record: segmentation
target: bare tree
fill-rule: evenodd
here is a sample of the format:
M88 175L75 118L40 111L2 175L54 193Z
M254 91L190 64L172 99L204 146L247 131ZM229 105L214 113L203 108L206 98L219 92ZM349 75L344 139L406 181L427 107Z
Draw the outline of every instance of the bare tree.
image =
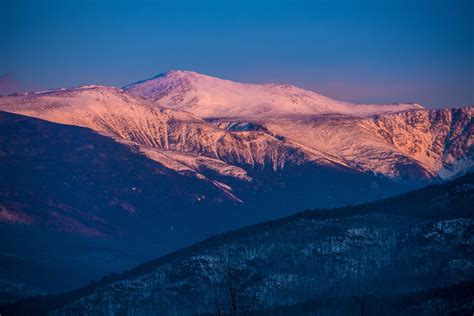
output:
M366 311L367 296L365 294L364 296L358 297L356 300L359 307L360 315L363 316L365 315Z
M237 314L237 303L238 287L238 283L237 285L238 278L235 271L229 266L228 266L225 272L225 278L227 290L228 291L230 307L232 316L236 316Z

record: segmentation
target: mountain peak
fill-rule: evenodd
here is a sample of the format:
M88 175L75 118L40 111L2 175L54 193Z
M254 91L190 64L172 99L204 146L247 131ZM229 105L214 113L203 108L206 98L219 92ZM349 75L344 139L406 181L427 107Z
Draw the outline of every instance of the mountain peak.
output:
M156 80L158 80L162 78L166 78L171 79L169 78L177 79L187 77L207 77L212 78L212 77L192 71L188 70L169 69L165 72L160 73L147 79L141 80L125 86L124 85L123 89L129 89L132 87L148 82L152 82Z
M168 75L179 75L183 76L188 75L194 75L207 76L202 74L201 74L194 71L188 70L172 69L170 69L163 74Z
M206 75L191 71L181 70L169 70L150 79L140 81L124 87L125 91L149 100L160 106L188 111L202 118L245 117L268 117L294 115L306 115L339 114L354 116L368 116L382 113L404 111L423 108L416 104L395 104L387 105L357 104L335 100L311 91L287 84L253 84L236 82Z

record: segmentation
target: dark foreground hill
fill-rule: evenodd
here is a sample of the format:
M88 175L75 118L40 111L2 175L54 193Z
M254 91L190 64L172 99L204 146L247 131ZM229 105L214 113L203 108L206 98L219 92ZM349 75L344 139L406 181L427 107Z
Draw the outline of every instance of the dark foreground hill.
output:
M147 263L120 275L111 276L80 289L63 295L33 298L16 304L2 307L2 315L37 314L70 315L82 314L105 315L188 315L201 314L230 315L253 314L283 315L292 314L316 315L379 314L472 314L474 306L474 174L469 174L451 182L432 186L392 198L362 205L329 210L307 211L296 215L223 234Z

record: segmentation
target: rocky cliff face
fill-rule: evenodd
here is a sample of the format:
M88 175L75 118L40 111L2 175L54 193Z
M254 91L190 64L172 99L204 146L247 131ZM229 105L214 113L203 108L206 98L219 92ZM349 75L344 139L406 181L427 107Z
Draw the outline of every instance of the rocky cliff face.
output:
M366 122L368 127L374 129L380 137L385 137L387 142L392 144L399 151L413 158L428 169L432 173L444 178L448 178L464 170L472 170L473 165L474 123L473 119L474 107L465 107L459 109L423 110L399 113L376 117Z

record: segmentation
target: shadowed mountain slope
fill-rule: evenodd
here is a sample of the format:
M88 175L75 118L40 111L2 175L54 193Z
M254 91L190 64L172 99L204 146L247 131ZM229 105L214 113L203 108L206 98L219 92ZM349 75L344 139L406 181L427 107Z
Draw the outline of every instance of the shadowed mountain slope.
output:
M299 311L307 307L307 312L326 314L343 314L366 305L366 314L376 314L380 311L429 314L433 309L448 312L456 304L456 310L465 311L472 307L472 284L474 272L474 175L469 174L452 182L432 186L392 198L362 205L330 210L307 211L296 215L223 234L142 265L121 275L109 277L82 289L55 297L35 299L4 307L4 311L21 313L32 310L60 315L74 313L90 313L103 314L111 312L127 315L134 313L168 315L214 314L219 312L243 314L253 310L257 315L285 309ZM387 308L396 302L408 303L393 309Z

